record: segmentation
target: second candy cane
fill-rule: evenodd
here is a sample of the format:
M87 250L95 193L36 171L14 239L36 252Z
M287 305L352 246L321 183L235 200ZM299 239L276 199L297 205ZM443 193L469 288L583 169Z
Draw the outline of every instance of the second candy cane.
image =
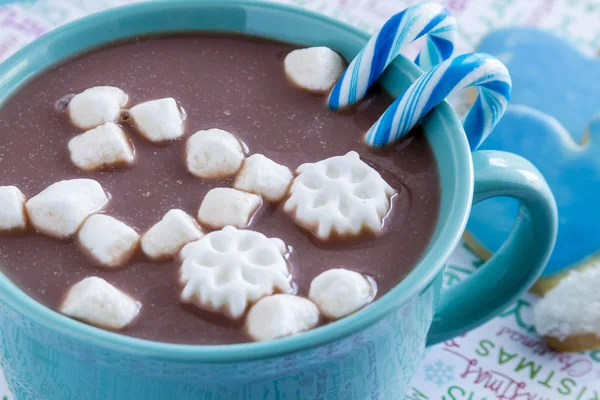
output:
M469 53L450 59L435 67L420 77L395 101L369 130L365 137L365 142L374 147L383 147L391 144L406 134L430 111L448 96L456 91L469 87L478 87L479 94L464 121L464 128L471 150L475 150L486 138L503 115L509 101L512 85L510 76L504 64L490 55L479 53Z

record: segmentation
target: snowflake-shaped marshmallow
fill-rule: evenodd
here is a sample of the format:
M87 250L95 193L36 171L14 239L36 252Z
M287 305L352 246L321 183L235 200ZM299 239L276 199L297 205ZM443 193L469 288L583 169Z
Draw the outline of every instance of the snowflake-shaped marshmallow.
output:
M382 229L383 219L390 209L390 198L396 191L381 177L379 173L360 159L358 153L351 151L345 155L333 157L314 163L307 163L298 167L296 176L289 191L289 197L284 206L284 210L293 218L298 225L310 231L313 235L322 240L328 239L335 235L344 236L358 236L364 229L376 233Z
M288 265L284 256L288 249L282 240L275 238L268 238L261 233L248 230L239 230L231 226L227 226L220 230L209 233L197 241L188 244L181 251L182 264L180 272L180 282L184 286L180 297L183 303L190 303L202 309L221 313L233 319L243 316L248 306L265 296L278 292L289 293L293 291Z

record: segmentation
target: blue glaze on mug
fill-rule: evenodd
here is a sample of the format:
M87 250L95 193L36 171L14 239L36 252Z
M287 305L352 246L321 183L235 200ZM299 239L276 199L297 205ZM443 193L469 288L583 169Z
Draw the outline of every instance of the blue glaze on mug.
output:
M531 164L511 154L498 152L477 152L471 157L462 125L448 103L442 103L422 122L440 169L442 187L440 216L431 243L416 267L400 284L371 305L347 318L296 336L269 342L213 346L194 346L152 342L107 332L63 316L32 300L0 273L0 360L16 400L104 400L108 399L149 400L245 399L243 400L377 398L382 400L402 398L424 352L425 345L445 340L487 321L527 289L535 281L549 256L556 234L556 212L554 200L543 179ZM258 35L311 46L324 44L340 52L347 60L355 56L368 39L368 34L334 20L289 6L251 1L177 1L149 2L115 9L74 22L42 37L0 65L0 102L39 73L62 60L116 39L151 33L200 30L236 32ZM521 199L523 217L513 240L476 274L447 291L441 292L443 268L464 231L472 201L506 193ZM386 71L382 83L393 96L398 96L423 72L411 62L400 57Z

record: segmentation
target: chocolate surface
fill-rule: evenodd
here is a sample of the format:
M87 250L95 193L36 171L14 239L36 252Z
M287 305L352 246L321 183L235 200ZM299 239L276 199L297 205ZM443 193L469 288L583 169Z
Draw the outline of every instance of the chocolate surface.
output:
M427 140L418 130L385 153L375 153L360 144L362 135L393 100L380 89L372 90L365 101L351 111L335 113L328 110L324 99L299 90L287 82L283 66L283 57L296 46L241 37L179 35L167 37L143 38L95 50L48 71L28 84L0 108L0 185L17 185L29 198L56 181L80 177L96 179L113 196L105 212L130 225L141 233L158 221L172 208L181 208L195 217L205 192L216 186L232 187L233 179L203 181L188 174L183 159L185 138L199 129L218 128L230 131L247 144L250 153L260 153L293 169L305 162L313 162L355 150L397 190L391 214L386 218L387 232L378 238L363 238L352 243L316 244L308 234L300 230L281 209L282 205L264 207L251 228L283 240L293 248L291 269L300 294L307 294L312 278L328 268L343 267L371 275L379 285L378 297L392 288L413 268L429 242L438 217L440 192L437 167ZM110 270L94 267L72 241L61 242L39 235L0 237L0 263L3 272L26 292L44 304L56 309L68 288L86 276L97 274L144 303L139 320L121 333L142 338L177 343L228 343L249 341L237 324L209 313L184 307L179 303L178 262L151 263L139 252L124 270ZM186 137L167 146L157 147L129 130L136 153L136 163L132 168L97 172L81 172L72 165L67 148L68 140L81 131L71 126L66 115L57 110L56 102L62 97L100 84L121 87L130 97L130 104L165 97L174 97L187 112Z

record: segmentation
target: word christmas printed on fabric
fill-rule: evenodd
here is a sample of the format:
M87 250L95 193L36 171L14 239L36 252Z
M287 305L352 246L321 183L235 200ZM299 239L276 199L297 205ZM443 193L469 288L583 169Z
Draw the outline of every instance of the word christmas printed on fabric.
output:
M480 328L430 349L416 375L405 400L571 400L600 400L600 350L582 353L561 353L551 350L535 332L533 324L532 306L536 299L534 295L526 295L497 318ZM481 261L472 255L464 248L460 248L448 266L445 277L445 286L451 286L463 280L481 265Z

